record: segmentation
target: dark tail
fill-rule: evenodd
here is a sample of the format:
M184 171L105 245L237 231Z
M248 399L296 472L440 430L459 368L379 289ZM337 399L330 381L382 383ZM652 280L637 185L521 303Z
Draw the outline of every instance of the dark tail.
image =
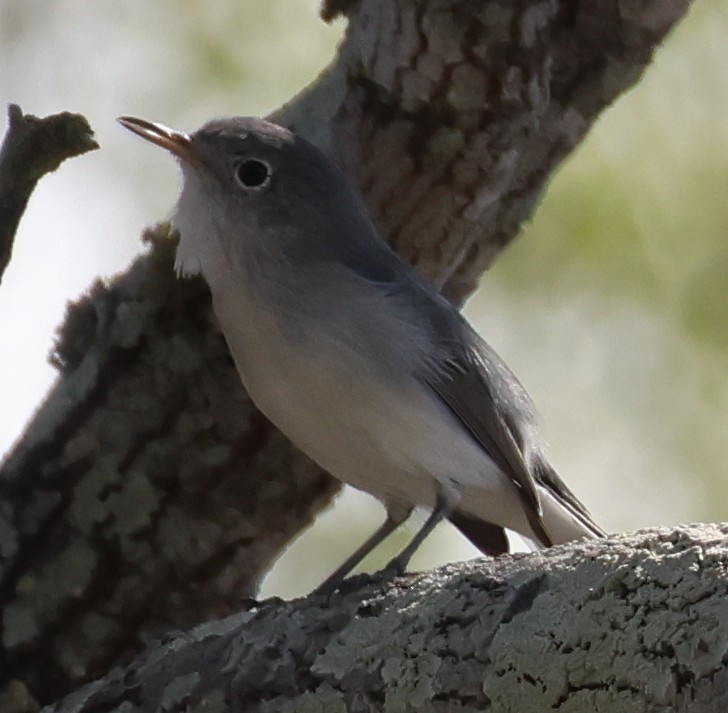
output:
M456 511L449 516L450 522L457 527L466 538L485 555L496 556L509 552L509 545L504 528L460 511Z

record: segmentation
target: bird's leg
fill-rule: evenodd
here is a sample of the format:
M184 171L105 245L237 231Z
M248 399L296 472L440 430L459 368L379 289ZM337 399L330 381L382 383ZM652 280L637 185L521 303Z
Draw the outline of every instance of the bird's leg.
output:
M441 488L437 492L436 504L434 508L421 528L403 550L389 562L383 571L394 576L403 575L412 556L432 531L443 519L447 519L455 510L460 494L450 493Z
M388 510L385 522L350 556L320 585L314 590L313 594L330 594L338 588L348 574L373 550L401 524L409 517L413 508L409 507L405 509Z

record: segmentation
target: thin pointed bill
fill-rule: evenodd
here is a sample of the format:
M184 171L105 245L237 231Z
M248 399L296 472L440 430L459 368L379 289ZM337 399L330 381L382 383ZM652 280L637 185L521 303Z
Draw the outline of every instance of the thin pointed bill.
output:
M169 151L183 160L190 162L196 162L195 154L192 149L189 135L176 131L158 123L152 122L139 118L124 116L117 119L121 125L145 139Z

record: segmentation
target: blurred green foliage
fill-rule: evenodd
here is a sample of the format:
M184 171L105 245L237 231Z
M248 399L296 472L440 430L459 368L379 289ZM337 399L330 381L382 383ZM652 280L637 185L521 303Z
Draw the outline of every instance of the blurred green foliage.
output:
M498 265L499 272L526 290L539 290L558 284L560 289L595 290L618 297L637 300L647 308L668 314L685 323L687 330L714 345L728 347L725 335L728 304L726 291L721 291L728 254L728 71L728 2L721 0L711 3L696 3L691 15L675 30L635 88L604 113L585 141L558 172L547 196L522 238Z
M669 37L636 87L604 113L580 148L561 166L531 223L485 277L482 291L471 306L486 335L488 323L509 314L515 327L503 326L500 340L512 363L523 348L539 352L542 370L535 378L562 381L562 390L545 389L546 399L569 400L571 408L554 409L538 399L542 412L557 411L551 440L560 460L569 464L564 475L579 493L586 489L614 502L604 517L620 527L683 519L727 519L728 465L723 453L728 432L728 74L728 2L721 0L695 4L688 18ZM574 456L574 435L588 422L593 452ZM609 456L600 458L601 444L610 439ZM529 378L536 368L524 365ZM527 336L511 334L524 329Z

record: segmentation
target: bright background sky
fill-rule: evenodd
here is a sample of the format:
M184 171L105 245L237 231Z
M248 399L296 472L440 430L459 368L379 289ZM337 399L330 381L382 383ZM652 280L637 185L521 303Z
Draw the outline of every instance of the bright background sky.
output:
M728 0L702 0L660 50L642 82L604 114L582 146L557 173L532 223L485 277L466 309L474 324L518 374L538 404L554 464L608 531L728 517L728 462L724 456L728 432ZM0 286L0 453L6 452L55 377L45 358L68 299L80 295L94 279L120 272L141 249L138 237L143 227L167 216L177 194L175 167L116 125L115 116L132 113L190 131L212 116L266 113L288 99L327 63L344 25L327 26L317 18L318 0L254 0L206 3L164 0L155 3L67 0L3 0L0 6L0 104L19 103L24 110L40 116L66 109L87 115L103 150L70 161L40 182L19 229L14 256ZM367 497L349 491L285 555L267 582L266 592L287 595L308 591L382 520L381 508ZM474 554L450 527L441 527L412 563L420 568ZM383 563L406 539L403 532L368 567Z

